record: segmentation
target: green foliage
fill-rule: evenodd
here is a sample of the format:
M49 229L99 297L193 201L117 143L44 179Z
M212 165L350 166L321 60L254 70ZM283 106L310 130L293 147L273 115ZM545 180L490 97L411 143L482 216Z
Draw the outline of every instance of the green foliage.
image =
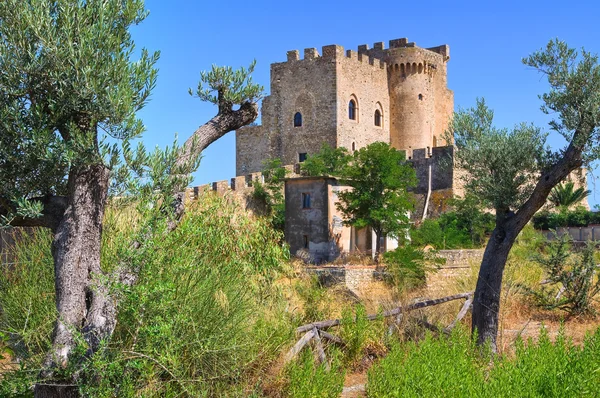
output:
M112 235L104 237L102 258L104 269L112 268L116 258L125 266L140 269L138 284L130 288L114 285L115 292L121 296L117 327L110 342L89 360L85 360L78 372L83 396L104 397L130 397L219 396L240 388L257 369L274 359L281 345L292 336L291 325L284 314L277 287L273 283L289 256L286 247L280 244L281 236L265 221L251 219L221 198L206 195L198 209L190 209L176 231L166 234L164 220L151 219L147 225L134 208L120 210L134 214L130 216L107 215L107 228ZM0 281L7 281L0 292L0 327L12 352L26 352L18 370L6 374L0 383L0 396L6 391L25 393L37 377L43 356L50 342L52 323L56 316L54 307L52 261L49 251L49 235L44 235L44 239L24 242L21 250L28 257L18 257L14 268L1 268ZM135 230L145 237L141 248L135 250L128 245Z
M349 154L347 149L343 147L334 148L324 143L319 153L309 156L301 165L301 171L304 176L334 176L339 177L345 175L345 169L352 159L352 155Z
M462 328L456 328L449 338L443 337L436 339L429 332L424 340L419 343L411 341L394 345L389 355L370 369L368 374L367 393L369 397L426 397L472 397L480 393L484 378L478 355L473 343Z
M236 70L229 66L223 67L212 65L211 71L202 71L200 80L195 95L202 100L221 106L225 106L229 109L234 105L240 105L246 102L256 102L263 96L264 88L260 85L253 83L251 74L253 73L256 63L255 59L247 69L242 67ZM192 89L189 89L189 94L194 95ZM220 97L221 103L219 101Z
M411 232L411 243L416 246L423 246L430 245L438 249L473 248L481 247L486 242L486 237L490 234L494 227L494 218L492 214L483 211L482 205L478 199L471 195L467 195L462 199L452 199L451 204L455 210L442 214L438 219L427 219L417 228L413 228Z
M600 157L600 148L597 144L599 139L600 129L600 68L598 62L598 56L582 49L580 53L562 41L556 39L550 41L546 47L523 59L523 63L536 69L547 77L551 90L540 97L544 102L542 112L557 116L550 123L551 128L561 134L568 143L572 143L574 147L583 149L583 163L588 163Z
M384 252L383 259L386 266L386 270L390 276L390 283L400 291L423 286L426 282L426 272L431 271L436 271L439 267L445 263L445 259L437 257L436 251L425 251L421 248L417 248L413 246L401 246L392 251Z
M0 204L8 212L18 211L19 205L18 199L51 194L64 194L68 172L71 167L102 163L110 166L120 156L116 140L130 140L139 136L145 128L135 113L145 105L156 82L157 71L154 67L160 54L141 49L138 60L133 60L134 44L128 28L142 22L148 14L141 0L91 0L87 2L31 0L26 7L21 0L7 0L0 3L0 69L4 71L0 77L0 171L0 194L8 201Z
M461 177L464 182L466 191L483 202L484 206L493 208L502 212L519 207L527 200L533 191L538 174L547 161L545 148L546 134L536 127L523 123L511 129L499 129L493 126L493 111L487 107L484 99L478 99L475 107L455 113L447 139L454 142L458 149L455 153L455 160L458 167L466 171Z
M322 398L338 398L342 392L345 373L339 360L339 353L334 353L330 371L327 370L324 364L316 364L312 353L308 350L303 350L298 361L293 362L286 370L286 375L289 381L286 391L288 397L293 398L305 398L309 397Z
M585 190L585 187L580 187L574 190L574 183L570 181L563 184L560 184L554 187L550 194L548 199L554 206L567 208L572 206L580 202L591 194L591 190Z
M16 396L29 390L39 372L38 364L42 361L45 353L49 349L54 320L56 319L56 309L54 299L54 268L50 251L51 235L49 230L39 229L19 237L18 242L10 254L13 261L0 267L0 357L5 356L12 357L20 361L18 368L14 372L15 377L9 383L0 378L0 396ZM11 370L0 365L0 375Z
M596 250L593 242L589 242L580 253L572 253L570 238L564 236L552 242L547 248L548 253L544 256L537 256L536 260L544 270L547 275L547 283L538 289L524 288L525 292L532 296L537 304L546 309L561 309L572 315L595 314L593 306L596 297L600 291L600 279L597 275L597 268L594 256Z
M254 190L253 191L253 198L261 203L264 208L266 214L274 228L282 232L285 227L285 205L283 189L284 189L284 180L288 171L284 168L280 159L276 158L263 161L263 170L264 182L257 180L253 181Z
M312 276L306 280L302 280L295 284L295 290L303 304L303 315L301 319L301 323L308 323L323 320L330 316L330 309L327 300L327 289L321 285L317 276Z
M481 349L476 347L468 333L461 328L456 328L449 337L433 338L430 333L422 342L411 341L395 345L388 356L371 368L368 375L367 393L369 397L410 397L414 396L441 397L570 397L595 396L600 386L600 379L597 374L600 363L600 329L593 335L587 337L583 347L576 346L564 337L564 330L558 335L555 344L551 342L546 331L542 328L537 344L531 340L526 344L518 339L515 357L496 357L490 369L489 355L481 355Z
M377 325L368 320L366 309L363 304L358 304L353 308L349 307L345 308L342 312L340 331L340 337L345 341L344 354L345 362L350 364L354 363L362 357L366 345L370 340L374 340L381 336L377 336ZM381 324L384 322L378 322Z
M339 201L337 207L344 215L344 223L360 228L370 226L379 238L383 236L399 237L408 226L408 213L413 207L412 195L406 189L416 186L416 175L414 170L405 160L404 153L396 150L386 143L376 142L355 152L351 163L345 170L344 181L353 188L338 193Z
M559 227L584 227L590 224L600 224L600 212L593 212L586 209L582 206L577 206L575 209L571 210L565 207L561 207L558 212L551 212L547 210L541 211L533 217L533 224L536 229L546 230L551 229L555 229Z
M511 251L510 255L511 259L515 259L516 262L523 263L532 260L535 254L542 252L548 246L548 242L545 236L534 228L531 223L524 227L522 231L519 234Z

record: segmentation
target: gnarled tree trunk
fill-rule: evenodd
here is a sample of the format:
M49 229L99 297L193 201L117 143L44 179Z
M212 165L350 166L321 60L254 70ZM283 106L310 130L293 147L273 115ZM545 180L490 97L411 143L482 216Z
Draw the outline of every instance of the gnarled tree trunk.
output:
M76 168L69 175L67 207L61 220L55 230L52 246L55 272L55 292L58 315L53 334L53 346L46 359L44 376L51 378L55 367L63 367L67 364L69 355L75 347L74 333L83 331L83 327L97 323L111 323L106 317L103 289L95 289L94 276L100 273L100 249L103 220L108 190L109 174L108 168L101 164Z

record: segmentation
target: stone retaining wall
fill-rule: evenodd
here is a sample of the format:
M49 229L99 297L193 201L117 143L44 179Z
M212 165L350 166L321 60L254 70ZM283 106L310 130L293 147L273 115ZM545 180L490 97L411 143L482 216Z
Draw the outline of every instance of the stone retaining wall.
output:
M362 266L343 265L339 266L306 267L305 271L310 274L316 275L323 286L331 286L340 284L344 284L348 289L356 294L367 285L374 282L383 280L387 273L378 267L372 266ZM481 261L483 254L483 249L466 249L462 250L443 250L438 252L440 257L445 258L447 262L438 272L430 273L427 278L427 285L434 290L441 289L449 284L452 284L458 278L466 276L471 272L471 267L472 263Z

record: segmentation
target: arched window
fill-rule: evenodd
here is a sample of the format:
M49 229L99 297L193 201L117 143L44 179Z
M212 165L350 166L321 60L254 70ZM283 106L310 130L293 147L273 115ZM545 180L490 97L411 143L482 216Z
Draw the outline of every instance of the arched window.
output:
M353 152L356 151L356 146L355 142L352 142L351 147L351 148Z
M348 111L349 111L349 119L353 120L357 120L357 110L358 110L356 102L353 98L351 101L350 99Z
M294 116L294 127L298 127L302 126L302 114L299 112L297 112Z
M374 117L374 125L377 126L381 127L382 125L382 116L380 110L377 109L375 112Z

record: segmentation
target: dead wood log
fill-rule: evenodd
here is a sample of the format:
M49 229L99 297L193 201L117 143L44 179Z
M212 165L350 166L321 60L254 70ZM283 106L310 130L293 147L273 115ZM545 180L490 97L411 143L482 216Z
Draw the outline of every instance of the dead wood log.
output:
M407 306L401 306L385 312L382 314L383 318L418 309L441 304L447 302L460 299L467 299L473 296L473 292L468 292L450 296L418 302ZM341 319L335 319L331 320L326 320L303 325L297 328L295 332L299 333L306 332L316 328L320 330L339 325L341 323ZM380 315L378 314L367 315L367 320L376 320Z
M346 345L346 343L339 337L331 334L325 331L321 330L319 332L320 336L329 340L335 343L342 345Z
M290 350L285 356L284 363L286 364L293 360L306 344L308 344L311 339L315 336L315 332L311 329L306 333L304 335Z
M466 315L471 306L473 301L473 300L472 296L466 300L454 321L450 324L444 329L444 332L449 333Z
M319 362L325 364L326 370L330 371L330 366L327 360L323 345L317 328L313 328L312 332L314 333L314 337L313 338L315 342L316 349Z

